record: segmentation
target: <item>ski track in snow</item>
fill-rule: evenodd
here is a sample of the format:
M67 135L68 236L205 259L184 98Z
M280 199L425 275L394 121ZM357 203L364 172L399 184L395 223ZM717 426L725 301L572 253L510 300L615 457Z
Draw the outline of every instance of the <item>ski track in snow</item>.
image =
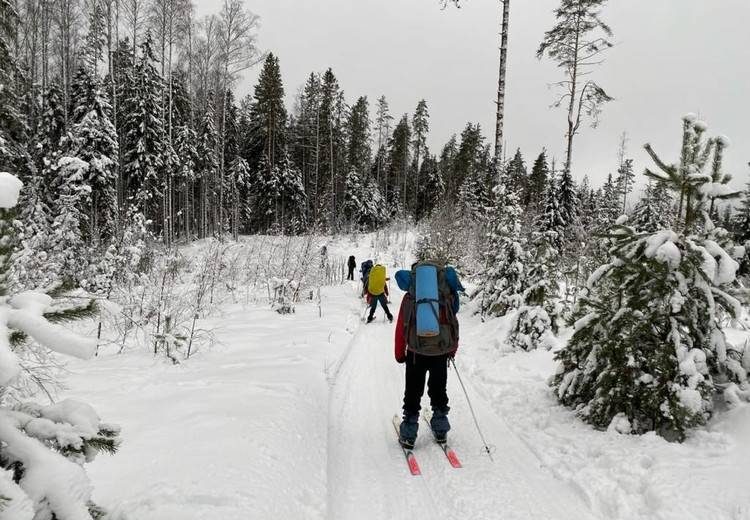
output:
M115 457L101 455L88 468L95 487L95 500L113 512L111 519L148 520L239 520L272 518L301 520L440 519L563 520L567 519L670 520L678 518L750 520L750 501L745 497L746 465L735 462L749 457L732 439L746 438L750 431L750 407L740 408L704 430L697 430L684 445L671 444L655 436L623 436L594 431L554 401L544 381L553 369L550 352L502 354L508 320L491 320L481 325L469 306L461 311L462 345L456 359L487 441L494 447L493 462L486 456L453 368L447 375L453 429L448 437L465 467L453 469L422 423L415 451L423 476L410 476L390 420L401 411L404 368L393 360L393 326L384 321L381 309L374 324L363 325L359 282L322 289L322 317L315 302L299 303L295 315L281 316L264 307L229 306L221 317L210 320L221 344L176 367L141 350L119 356L105 353L91 362L72 362L66 397L90 402L105 421L122 424L124 444ZM402 292L394 287L391 310L396 315ZM422 407L430 404L425 391ZM708 493L712 501L699 500Z
M404 368L395 363L393 356L393 326L382 322L382 313L378 322L365 326L365 333L358 334L332 387L329 410L328 489L328 518L332 520L355 519L469 518L474 519L581 519L594 518L578 494L540 467L539 461L475 393L470 394L486 437L497 444L493 463L484 452L454 373L450 369L448 390L452 408L450 416L453 428L449 438L465 468L453 469L438 446L433 443L425 425L421 423L415 453L422 470L422 477L410 476L390 420L394 413L400 413L403 388ZM392 310L396 312L400 303L400 295L393 301ZM429 399L425 393L422 407L429 406Z

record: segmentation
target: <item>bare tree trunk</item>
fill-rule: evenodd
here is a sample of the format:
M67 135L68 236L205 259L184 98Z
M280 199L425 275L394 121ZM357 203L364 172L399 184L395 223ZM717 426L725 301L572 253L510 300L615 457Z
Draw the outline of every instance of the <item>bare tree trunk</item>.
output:
M576 35L573 52L575 53L573 60L573 66L571 71L570 86L570 100L568 110L568 122L567 145L565 165L565 171L570 175L571 169L572 159L573 141L576 129L576 122L574 121L577 89L578 71L580 31L577 25L576 30ZM580 114L580 105L578 108Z
M496 130L495 143L495 155L494 159L496 169L499 176L502 163L503 134L505 99L507 59L508 36L509 16L509 8L510 0L503 0L503 7L501 37L498 89L497 96Z
M316 140L315 151L315 188L316 200L320 192L319 187L319 165L320 143L320 108L319 103L316 110ZM317 220L319 216L318 211L317 200L312 202L317 205L314 208L315 219Z

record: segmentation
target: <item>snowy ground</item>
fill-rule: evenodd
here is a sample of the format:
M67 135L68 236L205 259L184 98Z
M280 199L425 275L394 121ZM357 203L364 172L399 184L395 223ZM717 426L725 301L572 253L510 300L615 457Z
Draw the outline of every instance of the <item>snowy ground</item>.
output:
M481 444L454 373L449 371L453 444L465 467L453 470L422 429L416 450L424 477L409 476L390 419L400 408L404 368L393 361L393 326L382 320L363 326L357 283L322 289L322 317L315 302L298 305L294 315L282 316L263 306L228 305L214 322L218 345L176 367L146 353L104 354L92 362L72 363L66 396L91 402L105 420L122 424L124 445L115 457L100 456L89 468L98 502L135 520L164 520L276 518L285 519L409 519L421 518L504 519L750 519L750 492L747 487L750 458L750 407L737 408L713 422L709 429L696 431L683 445L671 444L653 435L634 437L594 431L557 405L545 382L554 369L550 352L508 353L502 343L507 321L496 320L482 324L465 309L462 313L462 346L457 360L487 439L495 448L493 462L481 450ZM387 248L374 247L370 238L328 244L332 255L354 251L359 260L377 255L392 268L405 263L410 242L406 236L390 241ZM401 294L394 294L393 311L397 309Z

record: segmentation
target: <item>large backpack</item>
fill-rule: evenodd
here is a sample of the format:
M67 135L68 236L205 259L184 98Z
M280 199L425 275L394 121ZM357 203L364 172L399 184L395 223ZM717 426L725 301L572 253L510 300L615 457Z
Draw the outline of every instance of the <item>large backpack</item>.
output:
M456 306L454 300L457 296L452 288L446 275L446 268L441 264L429 261L416 263L412 268L408 292L409 299L405 308L404 324L407 343L410 350L422 355L435 356L447 354L456 350L459 337L459 326L455 312ZM437 298L418 298L417 283L418 279L417 270L423 266L432 266L437 279ZM434 313L439 329L432 331L418 330L417 323L418 312L425 312Z
M367 289L368 293L374 296L379 296L385 292L386 278L386 267L380 264L375 264L369 272L368 278Z
M361 265L360 267L361 271L361 281L366 282L370 271L373 266L373 261L371 260L365 260Z

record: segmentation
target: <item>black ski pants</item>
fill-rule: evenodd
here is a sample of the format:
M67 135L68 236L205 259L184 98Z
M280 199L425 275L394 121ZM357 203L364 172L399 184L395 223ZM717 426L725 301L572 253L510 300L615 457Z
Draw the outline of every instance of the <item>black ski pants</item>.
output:
M406 360L404 404L403 408L405 415L418 415L421 408L420 402L424 392L425 381L427 372L429 372L427 383L431 407L436 410L448 412L448 398L446 390L448 355L427 356L408 351Z
M380 303L385 312L386 316L390 319L392 319L392 315L389 309L388 304L387 298L385 294L376 295L370 295L370 308L369 317L373 319L377 306L377 304Z
M347 280L354 280L354 271L355 267L351 266L349 266L348 269L348 273Z

